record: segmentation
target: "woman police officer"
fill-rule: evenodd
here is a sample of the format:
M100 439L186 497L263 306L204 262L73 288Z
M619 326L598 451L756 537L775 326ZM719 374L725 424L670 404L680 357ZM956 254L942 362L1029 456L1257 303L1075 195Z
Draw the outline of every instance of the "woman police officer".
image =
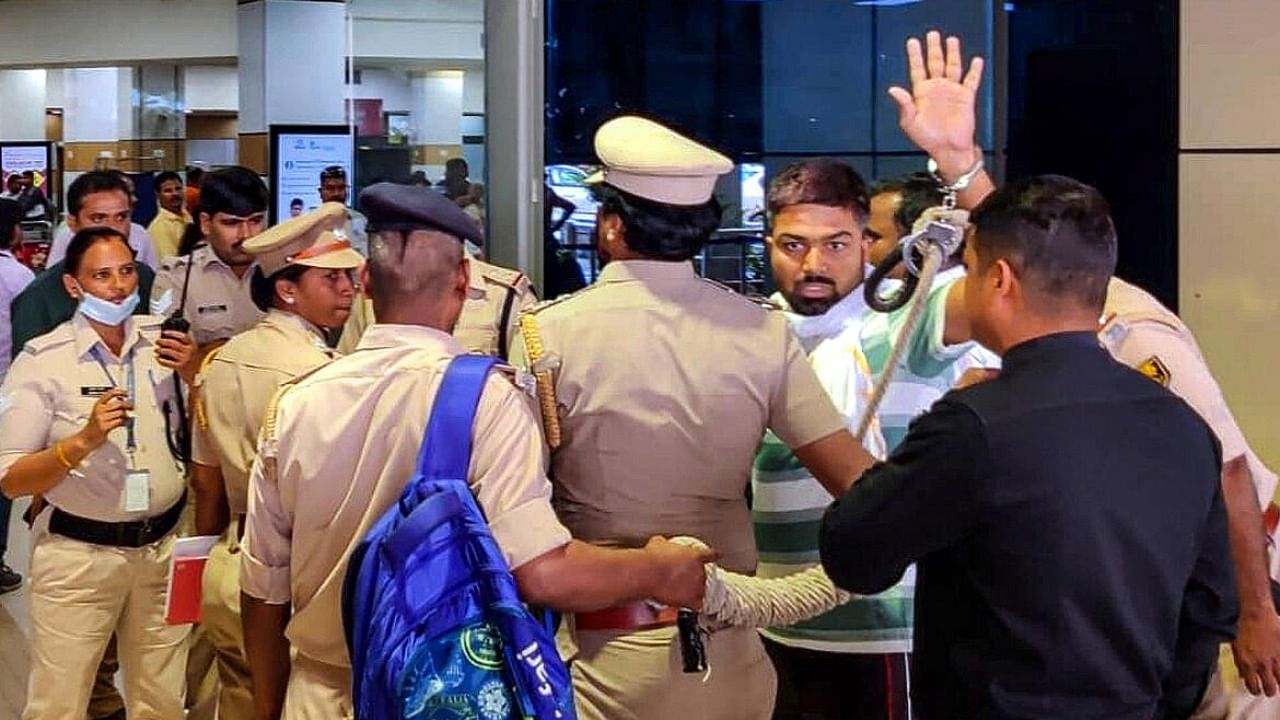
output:
M128 715L132 720L181 718L187 626L166 626L164 615L167 573L174 532L186 500L183 473L168 451L162 406L175 390L169 374L175 370L190 383L195 345L187 334L161 330L162 317L130 315L138 301L138 274L133 250L119 231L100 227L79 231L69 244L63 281L67 292L80 303L76 315L48 334L28 342L0 387L0 488L9 497L42 494L49 504L37 519L31 568L31 669L25 718L80 720L84 715L96 668L112 632L117 633Z

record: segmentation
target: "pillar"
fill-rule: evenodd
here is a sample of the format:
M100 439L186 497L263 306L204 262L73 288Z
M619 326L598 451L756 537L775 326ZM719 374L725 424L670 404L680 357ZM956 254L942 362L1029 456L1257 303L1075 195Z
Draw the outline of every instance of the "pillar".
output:
M345 3L326 0L257 0L239 5L237 9L239 56L239 163L268 175L268 131L272 124L346 124L344 79L347 43Z

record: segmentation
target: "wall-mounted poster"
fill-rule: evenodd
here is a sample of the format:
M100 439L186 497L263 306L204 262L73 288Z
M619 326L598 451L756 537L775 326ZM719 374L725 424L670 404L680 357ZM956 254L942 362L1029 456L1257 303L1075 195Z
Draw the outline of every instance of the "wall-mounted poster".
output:
M341 166L347 173L349 192L354 191L355 182L353 159L354 144L349 125L271 125L270 130L270 185L272 193L271 220L273 224L291 216L291 208L301 207L302 212L313 209L320 205L319 187L321 171L330 166Z

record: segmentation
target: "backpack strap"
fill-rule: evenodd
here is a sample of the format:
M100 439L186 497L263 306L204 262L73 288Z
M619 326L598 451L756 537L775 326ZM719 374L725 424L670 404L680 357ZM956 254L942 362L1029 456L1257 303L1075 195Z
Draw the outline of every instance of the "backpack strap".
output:
M435 398L418 457L416 476L425 481L440 480L466 480L470 462L472 430L476 409L489 372L498 361L495 357L479 355L459 355L451 361Z

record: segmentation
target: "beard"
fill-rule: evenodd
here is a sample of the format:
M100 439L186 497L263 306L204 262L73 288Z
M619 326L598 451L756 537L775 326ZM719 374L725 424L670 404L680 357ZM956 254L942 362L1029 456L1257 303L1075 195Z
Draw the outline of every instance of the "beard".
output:
M822 284L829 285L832 290L831 295L818 298L801 296L794 288L791 292L785 292L784 296L791 308L796 314L804 316L815 316L824 314L844 298L839 293L835 282L829 278L822 276L806 276L797 281L796 286L804 284Z

